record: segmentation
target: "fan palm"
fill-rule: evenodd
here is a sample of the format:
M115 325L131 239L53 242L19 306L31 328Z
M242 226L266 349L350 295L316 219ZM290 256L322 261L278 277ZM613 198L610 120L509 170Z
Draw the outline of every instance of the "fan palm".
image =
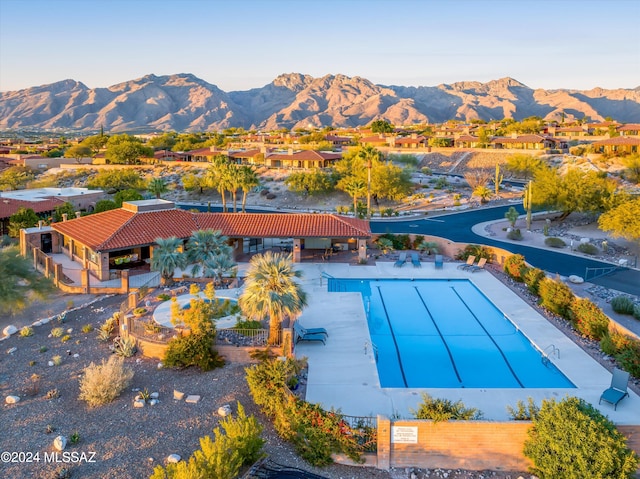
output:
M209 230L200 230L193 232L187 243L187 253L189 262L194 263L191 272L192 276L196 276L202 270L205 263L217 257L231 258L233 249L228 244L228 238L219 231Z
M242 204L242 212L245 212L246 202L248 193L254 188L260 185L260 183L258 175L252 167L247 165L242 165L239 170L241 179L240 187L243 191Z
M165 193L169 191L168 187L165 181L161 178L153 178L148 182L147 189L148 191L156 196L156 199L160 199L161 194Z
M160 273L164 284L169 284L172 282L174 273L177 268L185 268L187 261L187 257L181 250L182 244L182 240L176 237L171 237L167 238L155 238L156 245L153 249L153 255L151 259L151 269Z
M238 302L241 309L247 317L259 320L269 317L269 344L275 344L279 342L282 321L287 317L292 318L298 317L307 303L306 294L294 279L302 277L301 271L293 269L292 256L268 251L266 253L252 257L245 281L245 289Z
M221 196L223 213L227 211L226 200L226 192L231 188L229 174L231 165L228 163L228 159L223 155L218 155L213 158L212 165L206 172L205 181L208 186L216 189Z
M204 275L207 277L212 277L216 278L217 283L220 284L225 274L233 272L237 268L237 263L232 259L231 255L217 255L209 258L204 262L203 267Z

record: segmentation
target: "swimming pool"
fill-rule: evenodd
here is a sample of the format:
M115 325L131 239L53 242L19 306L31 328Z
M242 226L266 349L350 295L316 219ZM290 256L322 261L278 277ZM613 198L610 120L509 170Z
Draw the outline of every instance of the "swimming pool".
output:
M468 280L394 280L329 279L328 291L361 292L364 303L372 346L377 354L377 367L381 388L571 388L575 387L549 359L480 291Z

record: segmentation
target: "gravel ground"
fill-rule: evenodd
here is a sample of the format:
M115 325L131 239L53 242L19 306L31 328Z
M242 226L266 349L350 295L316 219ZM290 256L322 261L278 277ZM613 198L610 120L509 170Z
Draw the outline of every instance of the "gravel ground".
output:
M111 354L107 344L97 341L97 332L84 333L81 328L88 323L96 328L117 310L124 296L94 298L91 304L68 313L64 324L54 320L47 324L35 327L33 337L12 336L0 343L0 396L3 400L0 425L0 451L40 453L40 460L28 463L5 463L0 466L0 477L45 479L63 477L90 479L107 478L147 478L156 464L164 464L167 455L175 453L186 459L199 445L198 438L212 433L221 418L215 413L221 405L230 404L235 412L239 401L248 413L256 415L264 426L265 451L274 462L307 470L328 478L379 479L422 478L477 479L481 478L512 479L531 476L524 473L481 471L404 469L381 471L370 468L333 465L318 470L296 456L291 446L279 438L268 421L253 404L244 377L244 364L230 364L204 374L193 368L184 370L158 369L158 361L135 356L125 361L135 372L131 385L114 403L92 409L78 399L80 374L88 364L106 359ZM53 453L53 440L58 435L69 437L76 432L80 440L65 450L76 454L82 461L75 463L45 463L44 453ZM159 393L159 404L138 409L132 407L136 389ZM173 390L202 396L196 405L173 399ZM60 298L58 302L47 302L46 318L65 309L67 298ZM65 342L49 335L54 327L63 327L71 337ZM4 398L9 395L21 396L18 404L4 404ZM54 356L60 356L63 362L58 366L47 365ZM27 315L34 320L33 307Z

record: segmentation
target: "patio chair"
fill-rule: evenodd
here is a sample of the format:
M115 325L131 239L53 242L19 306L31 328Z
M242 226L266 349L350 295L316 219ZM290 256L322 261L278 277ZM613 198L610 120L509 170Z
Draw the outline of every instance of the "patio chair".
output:
M312 342L315 341L319 341L326 345L326 335L322 333L305 333L304 329L296 322L294 325L294 343L296 344L301 341L308 341Z
M465 269L468 271L471 271L472 273L483 270L487 260L486 258L481 258L476 265L473 265Z
M411 261L414 267L421 267L421 263L419 259L419 257L417 253L411 253Z
M618 403L625 397L629 396L627 389L630 373L616 368L614 368L610 387L603 392L600 398L599 404L603 401L607 402L613 405L615 411Z
M400 253L398 260L394 263L394 267L401 267L405 264L407 256L406 252L402 252L404 253Z
M469 267L473 266L476 258L474 255L470 255L467 259L466 263L464 264L458 265L458 269L466 269Z
M435 255L435 268L438 269L443 269L443 256L441 255Z
M300 323L296 322L298 328L303 335L306 334L323 334L327 337L328 337L328 333L326 329L321 327L313 328L307 328L303 327Z

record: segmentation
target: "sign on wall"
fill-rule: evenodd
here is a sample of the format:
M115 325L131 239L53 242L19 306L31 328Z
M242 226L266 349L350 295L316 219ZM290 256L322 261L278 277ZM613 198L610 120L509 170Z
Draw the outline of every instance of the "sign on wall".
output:
M418 443L418 427L398 426L391 426L391 443L402 444L413 444Z

